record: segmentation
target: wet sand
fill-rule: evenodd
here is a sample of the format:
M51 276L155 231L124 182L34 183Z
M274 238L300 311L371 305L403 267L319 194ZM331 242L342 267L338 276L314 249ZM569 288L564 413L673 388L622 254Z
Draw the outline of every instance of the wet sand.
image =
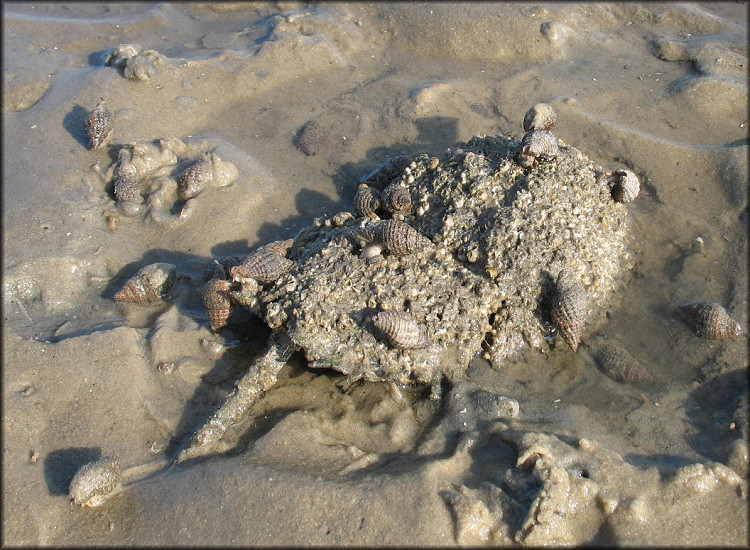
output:
M7 545L507 545L512 544L747 545L747 336L730 341L700 338L681 320L677 305L698 299L719 302L748 329L747 3L677 4L307 4L279 3L4 4L3 293L3 542ZM311 369L297 353L280 372L280 381L254 406L231 453L170 466L178 449L216 408L263 348L269 330L248 313L237 313L219 334L212 333L199 294L218 257L245 253L269 241L291 238L317 218L349 209L361 178L395 155L436 155L477 134L521 136L525 110L541 100L554 106L559 116L555 135L607 169L629 168L641 178L641 195L627 206L635 268L625 277L617 302L602 315L607 321L584 334L584 342L605 339L627 348L657 379L644 387L606 378L584 347L575 353L558 337L548 354L530 350L497 367L477 356L467 374L434 403L423 386L396 390L384 383L362 383L343 392L339 372ZM116 203L106 174L124 145L172 138L212 150L240 172L235 183L199 194L187 218L167 206L159 215L128 215ZM80 465L116 454L133 481L99 508L81 508L68 501L68 485ZM112 296L137 269L160 260L178 266L175 299L152 308L116 303ZM128 42L155 51L154 74L144 82L127 79L122 68L105 65L106 50ZM109 145L89 151L82 121L104 96L116 121ZM310 156L295 147L295 134L313 118L329 132ZM481 405L486 395L505 395L521 405L518 418L501 417Z

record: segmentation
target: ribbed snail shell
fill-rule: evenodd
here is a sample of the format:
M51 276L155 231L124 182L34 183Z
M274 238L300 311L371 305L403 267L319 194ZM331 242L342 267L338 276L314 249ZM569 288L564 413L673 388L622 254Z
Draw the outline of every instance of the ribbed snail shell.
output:
M568 271L562 270L558 276L557 285L557 291L552 305L551 314L552 321L560 331L562 336L575 352L581 340L581 336L587 321L589 304L589 299L583 287L571 279Z
M71 481L69 487L69 497L75 504L90 507L100 506L108 496L120 489L122 480L119 461L118 457L106 457L84 465L80 468Z
M557 139L551 131L547 130L532 130L523 136L517 155L517 160L520 165L524 167L532 167L536 166L539 160L552 160L559 154L559 147Z
M612 344L606 344L597 348L594 352L594 357L600 369L608 376L616 380L623 382L650 382L654 380L649 372L624 348L620 346Z
M126 201L132 201L140 203L143 199L138 182L130 175L118 176L116 175L113 180L113 192L117 201L121 202Z
M114 296L114 300L141 303L157 302L169 292L175 283L177 272L177 268L172 264L164 262L158 262L146 266L142 268L133 276L126 281L123 286Z
M230 273L235 282L245 278L251 278L261 283L267 283L272 282L292 268L294 262L276 253L267 247L261 247L251 254L247 256L239 266L230 268Z
M617 170L612 173L611 193L614 201L625 203L630 202L638 196L640 189L640 183L638 178L631 170Z
M708 301L701 301L679 305L679 308L683 318L695 331L700 336L715 339L725 339L737 337L745 333L740 324L731 318L723 306L717 303Z
M393 255L400 256L423 248L432 247L433 243L408 224L397 220L386 220L378 225L374 230L376 240L383 245L385 249Z
M375 315L372 319L374 326L378 329L385 335L392 346L403 349L412 349L423 348L430 345L422 329L415 320L409 313L398 311L382 311Z
M326 145L329 140L329 132L315 120L310 120L301 127L295 139L295 147L308 156L314 155Z
M410 160L405 155L399 155L390 159L385 163L368 174L361 181L379 190L383 190L388 185L396 178L401 175L406 167L410 165Z
M102 146L110 137L114 126L112 116L105 101L101 99L94 109L88 115L84 123L84 129L89 142L89 149L96 149Z
M528 110L524 116L523 127L525 132L529 132L533 130L549 130L557 121L558 117L551 105L544 103L538 103Z
M202 294L202 299L210 325L211 330L215 332L224 327L227 323L234 310L234 305L230 299L229 293L232 287L232 282L224 279L222 275L216 273L204 286Z
M203 191L206 186L213 178L213 163L210 153L202 153L195 162L186 168L177 181L178 185L178 193L181 200L186 200L194 197Z
M382 202L385 209L393 215L405 215L411 212L412 201L411 193L405 188L400 185L399 180L395 180L386 187L382 193Z
M294 243L294 239L285 239L287 240L274 241L260 247L259 246L259 250L263 249L278 255L282 257L286 256L286 255Z
M359 217L377 218L375 211L380 207L380 192L364 183L358 186L357 192L354 198L354 208L355 214Z

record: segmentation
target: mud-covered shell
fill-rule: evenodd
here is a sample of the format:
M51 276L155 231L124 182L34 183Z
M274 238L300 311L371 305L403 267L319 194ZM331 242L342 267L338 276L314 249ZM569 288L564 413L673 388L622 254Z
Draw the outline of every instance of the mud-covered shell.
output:
M593 355L600 369L608 376L618 381L638 383L639 382L650 382L654 380L652 375L623 347L613 344L604 344L595 349Z
M202 153L194 163L187 167L177 180L179 196L181 200L186 200L194 197L203 191L213 178L213 164L211 155L208 153Z
M107 142L111 136L114 125L113 118L106 102L102 99L88 115L84 123L84 129L88 140L90 149L97 149Z
M404 187L400 185L399 180L395 180L384 189L382 193L382 203L384 208L393 215L406 215L410 213L412 204L412 200L410 191Z
M708 301L701 301L682 304L679 307L683 319L693 328L697 335L708 338L717 339L728 339L737 337L746 334L740 324L730 317L724 307L717 303Z
M290 270L295 263L266 247L262 247L246 257L240 265L230 268L230 274L235 281L240 281L246 278L251 278L261 283L269 283L275 281L279 277Z
M555 296L553 300L551 311L551 319L560 332L562 336L575 352L580 344L582 334L588 319L589 307L589 300L585 290L581 285L571 279L570 274L563 269L558 276Z
M559 150L559 145L556 137L550 130L532 130L523 136L517 155L517 160L520 165L524 167L532 167L536 166L539 160L551 160L557 157Z
M609 185L613 199L617 202L627 203L633 201L638 195L640 191L640 183L638 177L630 170L623 169L609 172L599 177L599 183Z
M121 488L122 479L118 457L106 457L99 460L86 464L80 468L71 481L69 488L69 497L75 504L83 506L94 507L101 505L109 496Z
M116 175L113 179L113 194L118 202L131 201L141 203L143 199L139 185L135 178L128 174L122 176Z
M230 298L230 291L232 288L232 282L225 279L221 275L215 274L204 286L202 294L202 298L206 313L211 325L211 330L215 332L219 330L226 325L234 310L234 304Z
M330 138L328 131L319 123L315 120L310 120L302 126L295 137L295 147L308 156L314 155L320 150L325 147Z
M557 122L558 117L552 106L546 103L538 103L528 110L524 116L523 127L525 132L529 132L533 130L549 130Z
M381 191L395 179L403 173L405 168L410 164L409 158L403 155L399 155L392 158L366 175L361 181L376 189Z
M176 266L170 263L158 262L143 267L133 276L126 281L123 286L114 296L114 300L141 303L150 303L159 301L171 290L176 280L177 272Z
M359 217L365 217L374 218L378 217L375 211L379 208L381 203L379 191L363 183L358 186L357 192L354 198L354 208L355 214Z
M260 247L259 248L273 253L278 255L282 257L286 256L286 255L294 243L294 239L285 239L287 240L274 241Z
M398 220L386 220L378 225L374 230L375 239L390 253L397 256L404 255L425 248L430 248L434 246L432 242L406 223Z
M125 78L135 81L147 81L155 74L156 68L150 56L142 52L128 58L125 62L125 65L123 71Z
M413 349L424 348L430 344L422 329L412 315L408 313L399 311L381 311L372 318L373 325L384 334L393 347L404 349Z

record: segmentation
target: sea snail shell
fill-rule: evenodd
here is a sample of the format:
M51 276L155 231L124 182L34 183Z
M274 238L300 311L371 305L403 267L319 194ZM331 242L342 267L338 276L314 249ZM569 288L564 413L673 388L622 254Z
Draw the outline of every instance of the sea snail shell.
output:
M562 270L558 276L557 283L557 292L552 304L551 315L552 320L563 336L575 353L581 340L581 336L587 321L589 305L589 299L583 287L572 279L568 271Z
M533 130L549 130L557 122L558 117L552 106L546 103L538 103L528 110L524 116L523 127L525 132L529 132Z
M138 303L150 303L158 301L171 290L176 280L177 272L177 268L173 264L162 262L158 262L146 266L142 268L133 276L126 281L121 289L114 295L114 299L120 301L126 301Z
M734 338L746 334L740 324L731 318L723 306L717 303L708 301L698 301L700 302L687 303L680 305L679 308L683 318L695 331L697 335L714 339L725 339Z
M559 154L559 147L557 139L551 131L547 130L532 130L523 136L516 158L519 164L524 167L535 167L539 160L552 160Z
M605 374L614 379L623 382L650 382L654 379L649 372L624 348L620 346L612 344L606 344L596 349L593 355L599 367Z
M625 203L633 201L638 196L640 189L640 183L638 177L630 170L624 169L606 173L599 177L599 182L604 185L605 184L609 186L611 191L612 196L615 201Z
M430 344L421 328L416 321L409 313L398 311L381 311L372 318L374 326L382 332L393 347L404 349L411 349L424 348Z
M293 266L294 262L284 257L294 240L290 239L285 241L276 241L260 247L254 252L247 256L240 265L230 268L230 275L234 281L242 282L245 279L250 278L261 283L267 283L275 281L279 277L290 270Z
M365 217L374 218L378 217L375 212L380 206L380 192L364 183L359 185L357 192L354 199L354 208L355 214L359 217Z
M122 485L122 479L118 457L106 457L87 464L80 468L71 481L69 488L69 497L75 504L90 507L100 506L110 496L119 491Z
M84 122L84 129L89 142L89 149L96 149L102 146L111 136L113 129L113 118L104 99L102 99L90 113Z

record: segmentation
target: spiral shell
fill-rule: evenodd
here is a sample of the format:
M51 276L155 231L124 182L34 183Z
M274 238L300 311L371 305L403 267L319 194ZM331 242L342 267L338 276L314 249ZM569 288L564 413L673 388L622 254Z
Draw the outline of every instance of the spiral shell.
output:
M551 131L547 130L532 130L523 136L517 155L517 162L524 167L535 167L539 160L552 160L559 154L559 147L557 139Z
M142 197L139 184L131 175L126 175L122 176L116 175L113 179L113 192L117 201L122 202L127 201L142 202L143 197Z
M562 270L558 276L556 294L553 300L551 315L552 320L563 336L575 353L581 340L581 336L587 321L589 305L589 299L583 287L572 279L568 271Z
M211 155L208 153L202 153L195 162L186 168L177 181L178 185L178 193L181 200L186 200L194 197L201 193L213 178L213 164Z
M425 248L431 248L433 243L405 222L394 220L386 220L378 225L374 230L375 240L379 243L389 252L394 255L399 256Z
M106 457L82 466L74 476L69 486L69 497L75 504L90 507L100 506L110 496L121 488L122 482L119 459L115 457Z
M240 282L244 279L249 278L253 279L261 283L267 283L272 282L292 268L294 262L288 259L283 256L291 245L290 241L277 241L261 247L246 257L240 265L230 268L230 273L233 279ZM289 243L287 247L285 243Z
M295 147L308 156L314 155L328 143L329 139L329 132L315 120L310 120L301 127L295 139Z
M606 173L600 176L598 180L600 184L609 186L613 199L617 202L627 203L632 201L638 196L640 189L640 183L638 178L631 170L614 170L616 171Z
M558 117L551 105L544 103L538 103L528 110L524 116L523 125L524 132L529 132L533 130L549 130L557 121Z
M138 303L149 303L158 301L171 290L176 280L177 272L177 268L173 264L164 262L159 262L145 266L142 268L133 276L126 281L121 289L114 295L114 299L120 301L126 301Z
M400 185L399 180L395 180L386 187L382 193L382 202L385 209L393 215L406 215L410 213L412 204L412 199L409 190Z
M227 323L235 308L234 304L230 298L230 292L232 288L232 282L225 279L223 274L218 269L214 275L204 286L202 294L202 299L210 325L211 330L215 332L224 327Z
M398 311L381 311L372 318L374 326L378 329L385 335L392 346L403 349L411 349L424 348L430 344L423 331L416 321L409 313Z
M738 337L745 333L740 324L731 318L723 306L717 303L708 301L698 301L700 302L687 303L680 305L679 308L683 318L695 331L700 336L715 339L726 339Z
M88 140L90 149L96 149L102 146L110 137L112 133L114 124L112 116L104 99L102 99L90 113L84 122L84 129Z
M378 217L375 212L380 206L380 192L364 183L359 185L357 192L354 198L354 208L355 214L359 217L365 217L374 218Z
M406 167L410 165L410 160L405 155L399 155L390 159L385 163L366 175L361 181L379 190L383 190L388 185L396 178L401 175Z
M625 382L650 382L654 380L650 373L624 348L620 346L612 344L607 344L601 346L596 349L593 355L600 369L608 376L618 381Z

